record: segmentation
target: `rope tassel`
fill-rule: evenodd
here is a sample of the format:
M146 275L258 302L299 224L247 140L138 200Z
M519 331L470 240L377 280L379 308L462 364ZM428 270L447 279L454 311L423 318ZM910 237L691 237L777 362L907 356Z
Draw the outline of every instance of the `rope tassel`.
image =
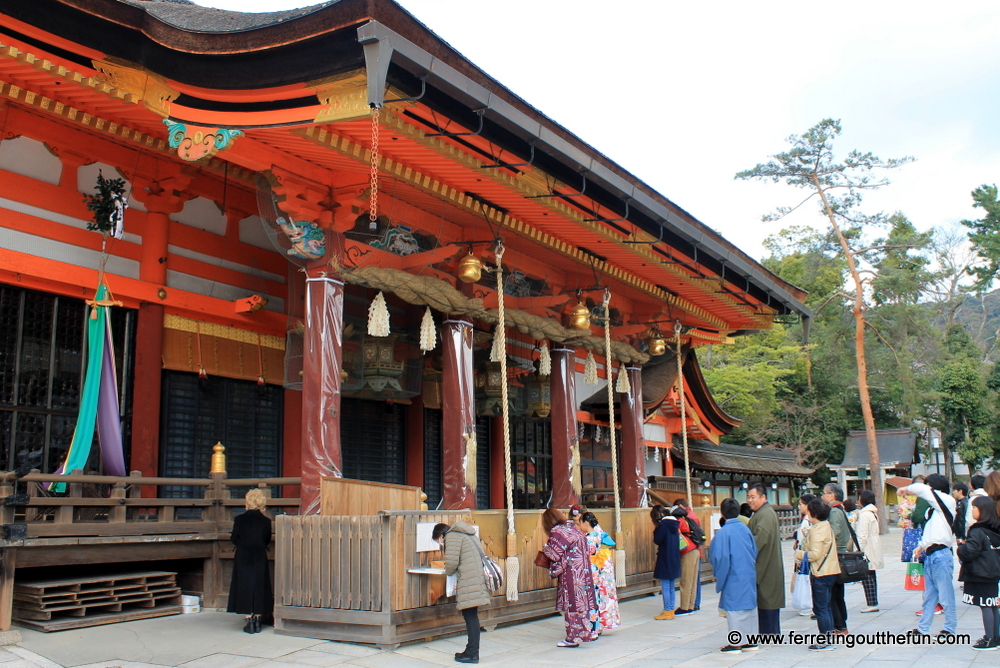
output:
M552 365L550 352L547 343L543 341L540 348L539 361L539 375L546 376L551 376Z
M614 566L616 587L625 587L627 583L626 578L626 552L622 549L616 549L614 556ZM618 539L621 540L620 536Z
M433 316L430 307L427 307L422 319L420 329L420 341L419 346L421 351L426 352L432 351L436 346L436 331Z
M616 392L627 394L631 392L630 382L627 370L622 363L619 369L618 379L616 385Z
M596 385L598 381L596 361L591 351L588 351L585 366L583 379L585 384Z
M390 333L390 325L388 308L385 301L384 294L380 291L376 296L369 308L367 328L367 332L369 336L378 337L387 337Z

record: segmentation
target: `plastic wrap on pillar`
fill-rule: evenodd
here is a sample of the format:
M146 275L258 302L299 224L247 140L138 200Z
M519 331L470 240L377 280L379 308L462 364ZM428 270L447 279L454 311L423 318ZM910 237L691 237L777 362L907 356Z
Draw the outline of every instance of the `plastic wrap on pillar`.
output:
M342 477L342 461L340 427L343 309L343 283L326 277L308 277L306 283L306 319L303 341L302 416L302 484L300 513L314 514L319 512L320 477Z
M620 418L622 439L621 448L621 483L623 495L623 506L633 508L642 505L642 499L646 484L645 465L645 444L643 432L642 380L641 368L628 366L627 371L631 387L631 392L617 395L620 400L621 414Z
M581 490L579 441L576 416L577 406L575 387L575 350L558 348L552 351L551 398L551 409L552 477L552 503L554 507L566 508L580 501L579 495Z
M449 510L476 508L476 428L475 395L473 373L473 330L471 322L458 320L446 320L443 325L442 340L442 458L443 492L442 509Z

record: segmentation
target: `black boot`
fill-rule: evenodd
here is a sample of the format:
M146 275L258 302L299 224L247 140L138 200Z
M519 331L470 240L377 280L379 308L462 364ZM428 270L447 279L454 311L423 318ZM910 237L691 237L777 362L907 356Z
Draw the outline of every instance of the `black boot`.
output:
M254 626L253 617L246 618L246 623L243 629L244 632L250 634L255 633Z
M261 615L254 615L252 619L253 623L253 633L261 633Z
M457 654L455 658L456 662L465 663L478 664L479 660L478 652L466 654L467 653Z

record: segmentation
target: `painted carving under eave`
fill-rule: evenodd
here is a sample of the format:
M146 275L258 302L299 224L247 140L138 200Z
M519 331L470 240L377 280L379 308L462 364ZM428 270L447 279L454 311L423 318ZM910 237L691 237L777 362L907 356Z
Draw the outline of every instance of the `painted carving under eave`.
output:
M244 135L243 131L224 128L211 128L192 126L165 118L162 122L168 126L168 139L170 147L176 149L179 157L184 160L191 162L215 155L219 151L229 148L235 140Z

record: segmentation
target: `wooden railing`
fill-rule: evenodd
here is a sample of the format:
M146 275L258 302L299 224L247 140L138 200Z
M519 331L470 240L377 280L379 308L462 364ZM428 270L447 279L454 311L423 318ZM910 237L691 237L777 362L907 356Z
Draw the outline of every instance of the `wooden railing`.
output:
M276 557L275 592L277 605L372 611L398 611L426 607L446 600L430 600L426 576L408 574L408 569L431 565L429 561L444 559L440 552L417 552L417 523L451 523L461 520L478 525L485 552L500 561L505 557L507 522L504 510L478 510L474 511L387 511L374 516L279 516L276 525ZM554 585L546 569L536 567L532 561L547 539L540 522L541 511L515 511L519 567L518 591L529 592L551 589ZM655 546L652 541L653 526L645 509L623 509L623 527L617 541L626 551L626 575L639 581L650 580L655 558ZM613 512L606 510L595 510L601 525L609 530L613 528Z
M301 478L228 479L224 473L198 478L143 477L138 471L124 477L114 476L86 475L79 471L69 475L43 474L34 471L16 481L12 475L0 476L0 499L9 499L0 509L0 523L7 525L25 524L27 538L63 536L115 536L228 532L231 528L233 509L244 507L243 496L246 488L259 487L268 498L267 505L273 511L299 508L299 498L271 498L274 490L301 484ZM190 489L192 498L167 498L160 496L164 487L181 487ZM67 482L65 495L48 492L49 483ZM17 496L14 492L26 493L26 498Z

